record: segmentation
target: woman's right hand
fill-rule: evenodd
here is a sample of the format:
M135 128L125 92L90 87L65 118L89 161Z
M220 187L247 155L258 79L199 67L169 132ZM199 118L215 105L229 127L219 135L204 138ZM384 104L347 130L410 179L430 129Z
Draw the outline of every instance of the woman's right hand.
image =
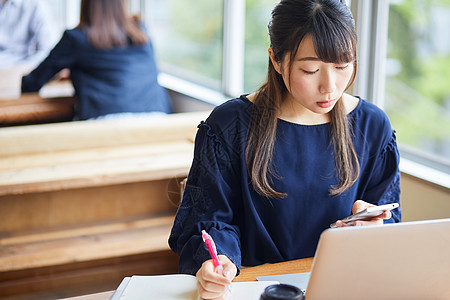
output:
M212 259L208 260L203 263L201 267L198 271L196 275L197 279L197 285L199 293L200 299L208 299L221 300L226 299L229 290L228 288L232 281L236 275L237 269L233 262L229 258L224 255L219 255L218 257L223 267L222 271L213 269L214 267Z

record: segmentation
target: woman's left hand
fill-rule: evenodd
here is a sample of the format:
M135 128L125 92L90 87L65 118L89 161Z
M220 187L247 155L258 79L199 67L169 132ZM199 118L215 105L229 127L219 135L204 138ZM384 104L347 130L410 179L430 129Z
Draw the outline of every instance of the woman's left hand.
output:
M336 223L336 227L358 226L377 225L382 225L384 219L389 219L393 216L392 215L390 211L384 211L383 213L368 220L359 220L348 224L343 222L339 220ZM352 214L354 214L367 208L375 206L376 205L366 202L362 200L356 200L352 207Z

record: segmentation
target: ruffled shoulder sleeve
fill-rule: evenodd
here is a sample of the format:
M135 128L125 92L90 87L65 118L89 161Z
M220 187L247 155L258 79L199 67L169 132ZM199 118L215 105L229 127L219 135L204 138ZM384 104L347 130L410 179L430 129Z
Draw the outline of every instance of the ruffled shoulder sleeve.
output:
M390 137L382 149L376 157L371 172L367 188L362 198L364 200L377 205L381 205L391 203L400 203L400 181L399 160L400 158L396 142L395 130L392 130ZM392 218L389 220L385 220L385 223L396 222L401 222L401 210L400 206L398 208L392 211Z
M187 183L181 204L178 209L169 240L169 244L172 250L180 255L179 266L179 272L184 273L195 274L205 260L210 258L201 238L201 230L206 230L215 240L217 248L219 254L223 254L233 261L239 270L241 261L239 236L240 232L234 221L234 212L239 210L241 182L236 172L239 167L239 149L234 148L240 139L239 134L234 134L238 122L229 122L225 127L217 123L217 116L213 114L207 120L200 123L195 142L194 159L188 176Z

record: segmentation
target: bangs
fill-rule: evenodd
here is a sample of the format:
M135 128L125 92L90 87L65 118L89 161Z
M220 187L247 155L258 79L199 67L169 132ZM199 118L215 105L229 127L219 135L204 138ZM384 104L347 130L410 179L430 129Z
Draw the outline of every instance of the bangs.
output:
M336 18L328 16L324 10L317 10L315 15L312 16L311 28L310 32L316 53L319 59L328 63L348 63L354 61L356 58L356 34L352 27Z

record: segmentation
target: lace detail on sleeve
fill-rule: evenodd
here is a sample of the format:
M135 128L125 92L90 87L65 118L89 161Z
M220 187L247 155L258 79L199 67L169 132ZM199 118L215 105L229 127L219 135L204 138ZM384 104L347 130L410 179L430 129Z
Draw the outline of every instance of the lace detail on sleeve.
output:
M400 203L400 172L398 168L399 160L400 159L397 147L395 130L393 130L391 138L383 150L381 154L385 157L386 161L390 161L391 164L396 164L396 171L394 177L379 202L379 205L390 203ZM400 206L396 209L391 212L393 217L389 220L384 221L386 222L401 222L401 208ZM389 160L386 156L390 156Z
M185 218L187 213L198 217L210 213L216 209L216 202L211 199L218 199L223 196L223 193L230 193L231 188L229 185L230 177L233 177L232 164L227 153L222 145L222 141L210 126L210 125L203 121L198 125L199 131L197 135L193 162L189 174L185 190L179 209L179 215L183 216L189 225L194 218Z
M386 152L394 151L397 151L396 138L396 133L393 129L391 139L389 141L383 149L382 152L383 156Z
M389 203L399 203L400 205L400 172L398 171L395 176L394 179L387 189L385 193L378 203L378 205L388 204ZM394 210L391 211L392 215L392 218L387 222L400 222L401 220L401 208L400 206Z
M395 130L393 130L390 139L381 151L377 161L376 161L373 173L375 177L374 185L371 190L371 198L375 200L373 203L379 205L391 203L400 203L400 172L398 167L399 163L399 155L396 142ZM391 219L385 221L385 223L400 222L401 218L401 210L399 206L397 209L391 211L392 215Z
M201 121L199 125L196 127L199 129L205 129L206 131L207 136L213 140L215 142L220 143L220 142L217 136L213 130L211 129L210 125L205 122L206 121Z
M233 167L228 154L223 144L228 141L215 132L207 122L201 122L198 127L199 128L195 142L194 159L190 170L182 200L177 213L169 240L169 244L174 251L180 255L180 263L179 268L180 272L194 274L209 256L202 243L199 232L204 229L215 234L220 239L229 241L226 247L218 249L220 253L226 255L239 267L241 262L239 242L239 230L231 225L233 218L232 199L237 198L232 194L240 189L237 187L236 176L233 171Z
M400 200L399 198L400 194L400 174L398 171L396 175L395 175L394 179L389 186L386 191L382 198L380 200L378 204L379 205L380 205L397 202L398 204Z
M200 159L199 163L203 164L207 164L205 171L212 173L211 175L215 176L218 171L222 171L229 168L231 163L230 157L226 151L224 147L223 142L210 126L210 125L203 121L198 126L199 130L204 130L206 134L200 149L197 149L195 155L194 159Z

